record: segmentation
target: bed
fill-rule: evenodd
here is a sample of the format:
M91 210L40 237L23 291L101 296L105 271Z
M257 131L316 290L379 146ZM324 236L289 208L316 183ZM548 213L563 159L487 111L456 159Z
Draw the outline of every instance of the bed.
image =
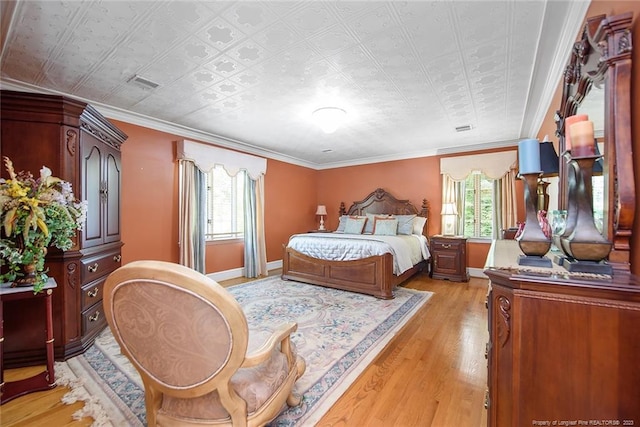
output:
M310 252L295 249L295 239L316 239L326 245L329 240L335 241L336 245L345 244L338 232L333 233L310 233L292 236L284 249L282 279L291 280L371 295L383 299L392 299L395 287L429 266L429 249L423 250L421 259L412 261L410 268L398 270L393 249L381 254L356 259L344 260L321 259L315 255L311 257ZM341 202L340 211L341 218L350 221L350 226L354 221L347 218L377 217L375 224L383 224L382 218L407 218L414 215L425 219L415 220L416 228L415 232L426 248L426 236L428 232L428 203L425 198L420 210L407 200L398 199L380 187L360 201L354 202L347 211ZM371 235L364 234L360 236L363 240L371 240ZM350 239L355 238L351 234Z

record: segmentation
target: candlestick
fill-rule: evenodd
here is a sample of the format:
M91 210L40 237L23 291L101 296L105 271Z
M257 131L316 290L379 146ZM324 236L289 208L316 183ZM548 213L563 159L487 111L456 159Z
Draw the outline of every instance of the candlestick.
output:
M595 160L601 156L572 157L569 164L570 178L569 199L567 228L561 237L561 249L568 257L563 260L564 267L571 271L591 273L612 274L612 269L610 265L602 261L609 255L612 244L601 235L595 224L593 213L592 188L592 173Z
M539 174L541 171L539 143L537 139L526 139L519 142L518 146L519 168L519 174L525 174L534 173Z
M565 119L564 126L564 131L565 137L564 139L565 143L564 150L569 152L572 148L571 136L569 130L570 126L578 122L584 121L588 120L588 115L584 114L579 114L581 115L576 115L570 116Z
M593 122L587 120L585 121L580 121L575 123L570 126L569 131L571 138L572 148L571 152L573 158L589 156L594 156L595 154L594 133Z

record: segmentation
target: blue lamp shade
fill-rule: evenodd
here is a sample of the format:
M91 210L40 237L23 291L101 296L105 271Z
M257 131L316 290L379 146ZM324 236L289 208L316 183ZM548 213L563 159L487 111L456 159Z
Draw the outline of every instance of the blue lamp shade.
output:
M547 177L558 176L559 172L559 158L551 141L544 141L539 144L540 154L540 161L542 173L542 177Z

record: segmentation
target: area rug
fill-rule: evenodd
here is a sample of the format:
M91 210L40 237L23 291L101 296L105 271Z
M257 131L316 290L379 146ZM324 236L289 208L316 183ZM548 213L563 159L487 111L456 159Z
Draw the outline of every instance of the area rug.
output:
M275 326L285 321L298 322L298 331L291 337L301 355L305 358L307 366L305 373L296 383L296 392L303 396L301 404L284 412L272 422L271 426L306 426L315 424L338 399L376 356L430 297L432 293L398 287L393 300L382 300L369 296L270 277L226 288L239 302L246 314L250 327L260 329ZM107 327L84 354L56 364L57 383L72 388L62 400L69 404L82 399L86 405L74 415L79 419L89 415L95 419L94 426L146 426L144 390L139 376L127 359L120 352L118 345Z

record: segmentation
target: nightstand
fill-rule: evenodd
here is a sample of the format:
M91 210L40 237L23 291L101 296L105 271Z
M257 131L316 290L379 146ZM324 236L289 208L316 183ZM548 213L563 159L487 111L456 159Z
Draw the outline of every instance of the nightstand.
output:
M435 279L445 279L453 281L460 281L464 282L469 281L469 276L467 271L466 244L467 238L459 236L448 236L436 235L430 237L431 268L431 277Z

